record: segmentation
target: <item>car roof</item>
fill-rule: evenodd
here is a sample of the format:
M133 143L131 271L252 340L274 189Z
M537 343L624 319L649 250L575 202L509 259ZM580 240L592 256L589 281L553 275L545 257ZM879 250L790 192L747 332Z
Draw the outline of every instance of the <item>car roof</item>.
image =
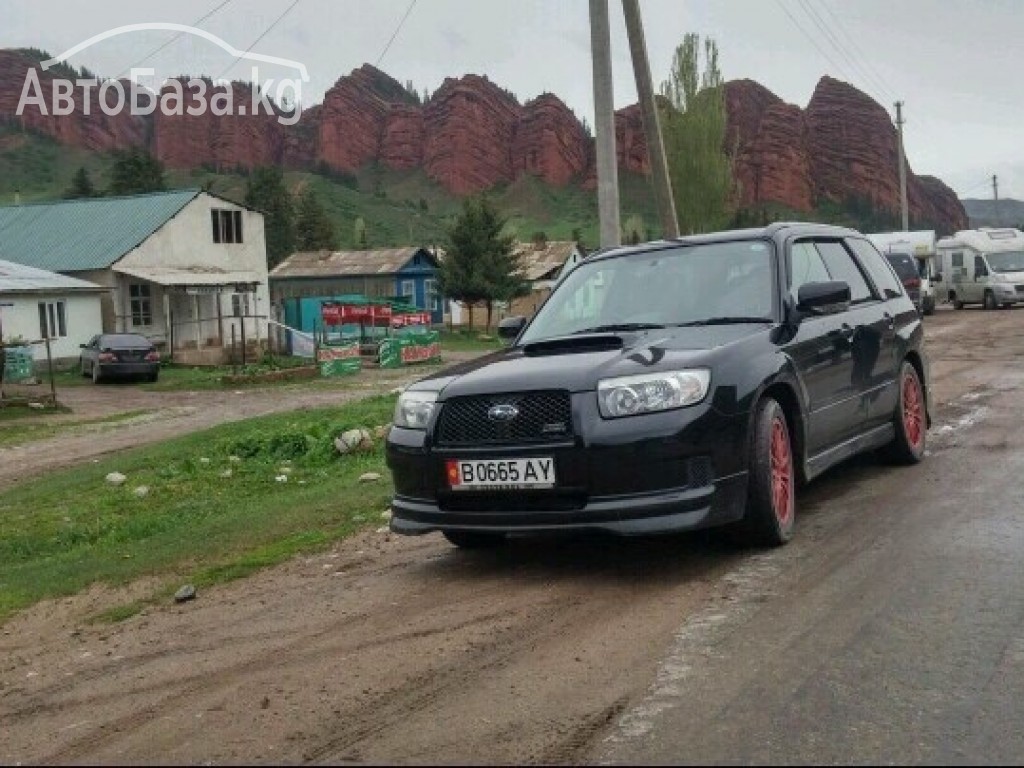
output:
M764 227L728 230L712 233L691 235L677 238L650 242L632 246L619 246L595 250L586 260L613 258L654 251L681 245L699 245L747 240L779 240L795 236L852 237L865 237L859 232L849 228L810 222L775 222Z

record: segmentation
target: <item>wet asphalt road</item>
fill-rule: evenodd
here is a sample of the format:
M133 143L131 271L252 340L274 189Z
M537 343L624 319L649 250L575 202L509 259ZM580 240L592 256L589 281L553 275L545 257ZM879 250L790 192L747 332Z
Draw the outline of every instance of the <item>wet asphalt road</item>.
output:
M797 542L783 549L752 557L727 577L733 588L720 603L685 619L649 691L590 755L598 762L663 763L1021 763L1024 759L1024 363L1024 346L1017 338L1024 311L956 315L956 334L942 332L953 318L942 315L930 349L941 396L925 462L914 468L887 468L868 457L838 469L804 491Z

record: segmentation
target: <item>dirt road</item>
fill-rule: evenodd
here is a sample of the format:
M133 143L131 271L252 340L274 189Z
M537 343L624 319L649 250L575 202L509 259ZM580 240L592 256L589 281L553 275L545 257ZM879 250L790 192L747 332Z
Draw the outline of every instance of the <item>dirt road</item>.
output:
M586 540L517 543L498 553L463 554L432 537L408 540L370 531L324 555L303 559L201 595L187 606L152 609L115 627L81 626L81 617L132 595L102 590L28 610L0 630L0 762L549 762L606 761L732 762L1001 761L1024 755L1019 723L1024 717L1024 526L1016 515L1022 498L1015 479L1024 469L1024 427L1017 405L1024 379L1024 311L940 313L928 322L938 412L925 464L896 470L869 458L842 466L806 489L801 499L797 540L779 551L738 550L710 533L646 541Z
M157 442L227 422L285 411L337 405L411 383L432 368L417 367L391 370L377 369L363 371L358 378L255 389L196 391L145 391L129 382L66 387L59 391L58 399L73 411L66 416L47 416L44 423L52 424L64 421L99 420L132 413L140 414L122 421L74 426L59 436L0 449L0 488L60 468L83 462L116 451ZM470 357L474 353L449 353L446 358L452 362Z

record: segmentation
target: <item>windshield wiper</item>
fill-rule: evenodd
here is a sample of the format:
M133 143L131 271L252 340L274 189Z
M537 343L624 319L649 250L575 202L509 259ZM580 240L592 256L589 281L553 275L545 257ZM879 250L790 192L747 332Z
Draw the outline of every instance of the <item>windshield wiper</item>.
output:
M774 323L773 318L746 316L724 316L722 317L715 317L676 324L674 327L687 327L738 324L765 323Z
M619 324L610 324L591 327L576 331L571 335L580 335L590 333L612 332L619 331L634 331L658 329L662 329L666 327L665 325L652 323L621 323Z

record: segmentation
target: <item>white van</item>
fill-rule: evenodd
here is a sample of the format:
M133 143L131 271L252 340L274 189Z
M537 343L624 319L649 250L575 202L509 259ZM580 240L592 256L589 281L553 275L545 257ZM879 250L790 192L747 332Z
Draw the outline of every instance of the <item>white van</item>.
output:
M982 228L957 232L954 236L942 239L937 243L939 273L936 277L940 293L958 309L969 303L981 304L988 310L1024 302L1024 231L1006 228Z

